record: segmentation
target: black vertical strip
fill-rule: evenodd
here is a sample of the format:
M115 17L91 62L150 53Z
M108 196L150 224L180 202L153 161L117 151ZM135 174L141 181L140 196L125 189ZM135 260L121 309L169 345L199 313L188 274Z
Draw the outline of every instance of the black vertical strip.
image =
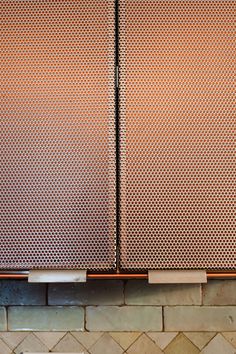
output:
M115 97L115 118L116 140L116 268L119 273L119 264L120 259L119 255L120 241L120 145L119 122L119 0L115 0Z

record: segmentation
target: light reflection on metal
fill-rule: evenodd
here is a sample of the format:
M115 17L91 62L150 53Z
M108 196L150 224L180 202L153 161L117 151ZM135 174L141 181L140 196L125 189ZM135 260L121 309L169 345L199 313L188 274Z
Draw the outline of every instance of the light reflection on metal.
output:
M1 170L0 174L1 182L0 269L77 269L106 270L115 269L115 252L116 244L115 225L116 221L115 182L115 36L114 28L115 24L114 0L93 0L65 1L1 0Z
M148 280L148 273L118 273L120 274L112 273L87 273L87 279L139 279ZM207 272L207 279L232 279L236 278L236 272L225 272L221 271L223 272ZM5 273L1 273L0 275L0 279L28 279L28 274L9 273L9 274Z
M146 0L142 1L130 0L120 0L119 13L119 49L120 137L121 165L120 220L121 230L120 243L121 267L123 271L131 270L136 271L152 269L185 269L236 270L235 183L235 37L235 1L181 0Z

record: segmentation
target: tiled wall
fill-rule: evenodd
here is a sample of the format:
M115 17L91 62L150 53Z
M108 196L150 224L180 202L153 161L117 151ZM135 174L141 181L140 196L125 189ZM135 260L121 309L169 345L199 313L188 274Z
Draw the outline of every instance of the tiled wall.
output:
M205 285L148 285L146 281L133 280L127 281L106 281L96 280L83 284L53 284L47 285L29 284L25 281L15 281L1 280L0 287L0 354L19 354L24 351L43 352L69 352L97 354L153 354L159 353L172 354L236 354L236 280L211 280Z

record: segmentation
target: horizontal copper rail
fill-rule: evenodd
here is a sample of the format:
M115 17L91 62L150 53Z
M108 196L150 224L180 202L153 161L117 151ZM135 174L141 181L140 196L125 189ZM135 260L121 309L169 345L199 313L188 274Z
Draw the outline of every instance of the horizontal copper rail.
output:
M148 274L146 273L141 273L135 274L131 273L127 273L107 274L89 274L88 272L87 277L89 279L148 279ZM221 278L236 278L236 272L223 272L215 273L207 272L207 277L208 279Z
M148 279L148 274L146 273L140 273L136 274L132 273L128 273L104 274L93 274L88 273L87 276L88 279Z
M226 273L207 273L207 277L208 279L221 278L236 278L236 272L228 272Z
M97 273L88 273L87 275L87 279L148 279L148 274L146 273L114 273L107 274ZM207 272L207 278L209 279L230 278L236 278L236 272ZM10 272L12 273L0 273L0 279L27 279L28 277L28 273L20 273L14 272L16 273Z
M0 274L0 279L24 279L28 278L28 274L24 274L10 273L9 274L5 273L4 274Z

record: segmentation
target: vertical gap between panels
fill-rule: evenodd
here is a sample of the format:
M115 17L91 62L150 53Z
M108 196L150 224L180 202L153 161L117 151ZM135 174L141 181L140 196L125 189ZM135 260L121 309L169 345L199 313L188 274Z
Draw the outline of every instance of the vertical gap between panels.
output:
M119 273L119 262L120 256L119 258L120 251L119 253L120 247L120 190L120 149L119 118L119 0L115 0L115 117L116 151L116 269Z

